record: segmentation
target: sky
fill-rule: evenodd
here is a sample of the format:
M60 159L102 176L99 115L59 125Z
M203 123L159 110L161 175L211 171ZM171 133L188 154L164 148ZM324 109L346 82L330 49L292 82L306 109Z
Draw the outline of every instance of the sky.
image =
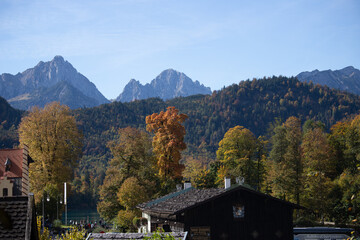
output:
M338 69L350 66L360 69L360 0L354 0L219 0L37 0L0 0L0 73L16 74L34 66L40 61L50 61L57 55L61 55L81 73L94 83L107 99L114 99L119 95L130 79L134 78L144 84L148 83L164 70L171 68L184 73L190 78L216 90L247 79L260 78L267 76L294 76L303 71Z

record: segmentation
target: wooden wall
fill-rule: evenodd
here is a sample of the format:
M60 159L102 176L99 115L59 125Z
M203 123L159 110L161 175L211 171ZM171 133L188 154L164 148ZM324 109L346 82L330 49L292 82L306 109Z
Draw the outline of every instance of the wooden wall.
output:
M253 240L277 239L282 240L293 239L292 208L288 205L276 200L245 191L237 191L197 207L191 209L185 212L184 217L184 225L185 231L189 231L190 235L190 239L197 240L214 239L218 240L227 239L231 240L238 239L255 239ZM243 218L234 218L233 209L235 205L244 205L245 214ZM209 236L201 236L195 232L200 230L211 232Z

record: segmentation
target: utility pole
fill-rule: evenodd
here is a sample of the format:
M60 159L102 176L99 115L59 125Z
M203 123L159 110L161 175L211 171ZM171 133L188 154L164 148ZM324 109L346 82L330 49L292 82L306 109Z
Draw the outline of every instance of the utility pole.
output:
M64 184L64 197L65 211L65 225L67 225L67 196L66 181Z
M44 212L44 199L45 201L44 197L44 193L43 191L42 204L42 229L44 233L45 222L44 224L44 221L45 217Z

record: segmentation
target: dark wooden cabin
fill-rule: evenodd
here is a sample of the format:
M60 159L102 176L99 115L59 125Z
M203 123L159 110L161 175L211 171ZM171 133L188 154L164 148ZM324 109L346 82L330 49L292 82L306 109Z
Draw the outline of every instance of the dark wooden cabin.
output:
M185 231L189 232L188 239L197 240L209 239L216 240L254 239L258 240L279 239L288 240L293 239L293 208L300 208L299 206L273 197L259 192L243 185L235 185L225 189L196 189L191 187L139 205L144 217L148 219L147 231L154 231L158 227L162 227L171 231Z

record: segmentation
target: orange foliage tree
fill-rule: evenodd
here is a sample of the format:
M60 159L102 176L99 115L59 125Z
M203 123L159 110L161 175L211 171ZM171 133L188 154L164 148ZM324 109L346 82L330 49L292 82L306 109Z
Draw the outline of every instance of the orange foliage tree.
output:
M181 151L186 149L186 145L184 142L184 137L186 133L184 126L181 124L189 117L185 114L179 114L179 110L174 107L168 107L166 112L154 113L146 117L146 130L155 134L153 138L153 150L157 158L158 175L165 180L174 180L182 178L182 173L184 166L179 162L181 158Z

